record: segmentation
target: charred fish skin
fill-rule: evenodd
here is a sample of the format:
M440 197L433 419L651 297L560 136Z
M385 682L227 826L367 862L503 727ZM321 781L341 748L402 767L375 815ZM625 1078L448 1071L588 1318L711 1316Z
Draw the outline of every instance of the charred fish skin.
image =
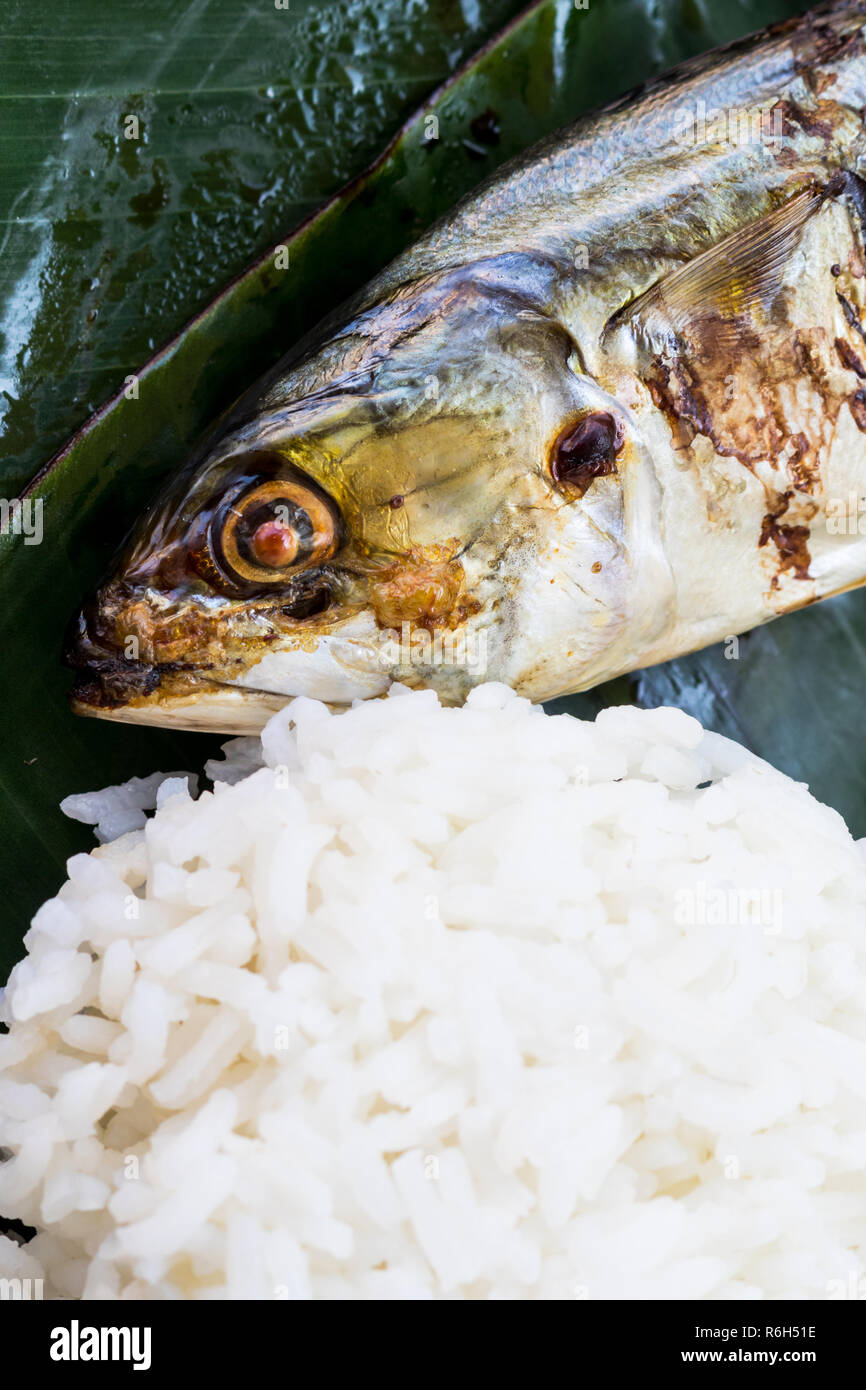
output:
M790 610L866 581L866 538L847 519L849 499L866 498L866 131L866 3L843 2L704 56L546 141L496 174L291 353L212 430L135 531L114 572L77 618L66 654L79 673L71 699L78 712L137 721L248 733L295 694L341 703L384 693L394 681L431 688L454 703L482 680L502 680L534 700L549 699L733 635Z

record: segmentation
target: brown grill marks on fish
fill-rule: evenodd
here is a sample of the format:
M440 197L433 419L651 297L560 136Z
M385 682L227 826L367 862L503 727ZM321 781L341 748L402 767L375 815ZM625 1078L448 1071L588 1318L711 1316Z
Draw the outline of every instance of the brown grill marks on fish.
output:
M791 136L796 133L797 128L808 136L820 139L826 146L832 142L835 126L835 122L838 118L838 105L832 101L819 100L808 110L792 99L786 98L775 104L770 113L781 123L781 132L783 136Z
M856 303L854 262L859 262L862 236L861 180L842 177L834 185L839 202L832 215L838 220L840 208L848 207L850 248L844 294L831 266L827 270L834 298L822 305L820 291L800 300L793 284L779 280L772 294L754 295L742 312L727 316L697 302L668 305L662 292L646 311L644 335L655 347L642 374L655 405L665 413L672 431L672 443L685 462L700 471L694 444L698 435L709 440L717 456L737 459L759 480L769 496L758 539L760 548L774 546L778 567L770 589L779 590L782 579L810 580L809 525L826 482L824 473L842 405L847 404L858 428L866 432L866 388L851 391L844 372L866 383L866 354L857 349L866 338ZM857 335L855 342L830 326L833 299L841 307L847 328ZM748 282L749 268L741 262L731 280L736 293ZM721 280L707 279L715 292L726 294L722 257ZM711 483L707 483L707 509L710 520L715 513Z
M789 437L784 447L785 462L787 473L798 492L808 495L817 489L818 481L812 461L809 441L803 431Z
M674 447L688 450L696 434L706 436L719 456L736 458L753 472L762 462L789 461L791 480L810 493L819 489L822 455L828 443L828 422L834 421L847 392L832 385L829 337L816 307L814 319L804 317L794 286L784 282L782 270L827 200L828 191L808 186L676 271L628 310L639 345L647 348L642 375L655 404L666 413L672 426ZM811 389L804 396L803 378Z
M862 432L866 433L866 389L861 388L848 398L848 403L851 414L858 427Z
M843 398L834 396L827 377L825 331L816 328L811 335L790 325L787 341L770 361L763 352L758 335L746 325L740 328L737 342L733 342L720 321L718 338L709 332L701 335L702 348L688 356L655 357L646 382L655 404L667 414L677 449L689 448L697 434L708 438L719 456L735 458L752 471L760 461L777 459L783 452L797 486L813 492L820 483L820 450L824 447L826 422L836 417ZM798 386L805 377L811 384L814 399L808 413L793 408Z
M866 332L855 307L850 301L841 291L837 290L836 294L847 322L862 339L866 342Z
M671 386L672 367L657 358L654 364L655 374L646 376L645 381L655 406L666 415L671 430L673 447L680 452L689 448L697 433L706 433L693 423L694 418L706 419L691 390L692 382L684 369L685 381L678 375L675 391Z
M804 73L804 79L810 91L814 96L819 97L827 90L836 84L838 77L836 73L831 71L807 69Z
M835 340L835 347L840 360L847 369L852 371L861 379L866 379L866 369L857 354L845 340L838 337Z
M810 533L808 525L784 525L778 519L787 512L794 493L789 490L777 498L774 506L764 517L758 546L763 547L772 542L779 553L779 571L771 579L771 589L778 589L781 574L790 574L801 581L810 579L809 567L811 560L808 543Z
M763 519L758 544L762 548L772 543L778 555L778 570L771 580L771 590L778 590L782 576L798 580L810 580L809 526L781 521L796 494L801 501L820 491L822 458L842 405L847 398L853 415L866 421L866 392L862 392L862 404L831 387L827 359L829 343L824 329L802 330L792 328L788 340L773 361L745 351L739 356L727 349L695 361L656 359L649 385L655 403L669 415L676 447L687 451L698 433L708 438L718 456L736 458L754 474L766 460L780 469L793 486L775 497ZM833 346L843 365L860 376L866 372L850 345L837 338ZM811 386L811 408L802 408L804 380Z

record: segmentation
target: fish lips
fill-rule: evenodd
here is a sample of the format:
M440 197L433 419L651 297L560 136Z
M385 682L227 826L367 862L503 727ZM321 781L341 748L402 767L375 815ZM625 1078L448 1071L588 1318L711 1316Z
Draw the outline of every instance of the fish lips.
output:
M259 732L271 715L296 696L305 695L336 706L384 693L393 681L377 639L378 631L371 612L357 613L335 623L330 631L302 629L259 647L239 671L234 664L204 666L181 660L144 662L125 655L109 637L100 633L100 608L96 602L76 617L68 632L63 654L65 663L76 671L69 698L74 713L112 720L236 734Z
M76 614L67 626L62 649L62 662L76 672L70 700L99 707L119 703L136 695L149 695L159 684L160 676L156 664L129 660L98 635L98 606L92 600Z
M159 689L165 676L185 669L182 662L150 662L133 659L98 635L98 611L94 605L88 605L71 621L65 636L62 654L63 663L72 668L75 674L68 698L75 712L107 716L132 702L149 698Z
M107 720L192 731L239 735L258 734L274 714L285 706L288 698L264 691L240 689L190 672L178 674L153 670L157 684L148 690L149 675L142 680L138 671L125 674L91 670L79 675L69 693L70 707L74 713Z

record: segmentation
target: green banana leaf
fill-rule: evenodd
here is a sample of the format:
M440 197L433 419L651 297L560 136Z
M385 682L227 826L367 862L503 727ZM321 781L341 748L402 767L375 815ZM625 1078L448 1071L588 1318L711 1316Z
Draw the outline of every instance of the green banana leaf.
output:
M218 740L76 719L67 712L59 651L65 625L134 517L209 421L323 315L379 269L504 158L680 59L805 8L782 0L546 0L522 12L509 0L346 0L237 7L150 0L108 27L104 2L40 8L30 0L7 0L0 66L0 190L7 213L0 234L0 489L12 499L39 468L25 498L42 509L43 538L0 536L0 586L4 619L1 780L5 809L0 854L5 910L0 938L0 979L17 956L30 914L62 881L66 856L91 844L89 832L60 815L60 797L159 769L199 768ZM854 594L742 639L738 662L712 650L565 703L583 714L610 700L675 701L803 779L865 833L866 756L854 705L866 666L866 608ZM440 83L504 21L509 27L441 87ZM289 270L277 269L274 243L289 247ZM72 430L70 443L44 462Z

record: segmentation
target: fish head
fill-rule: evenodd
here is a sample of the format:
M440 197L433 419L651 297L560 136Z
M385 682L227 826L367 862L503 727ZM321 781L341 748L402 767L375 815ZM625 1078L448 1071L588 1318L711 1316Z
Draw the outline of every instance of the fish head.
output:
M457 703L482 680L502 680L536 700L594 683L617 665L612 652L643 607L647 621L659 622L658 589L643 582L655 556L651 473L633 416L583 369L579 346L560 323L511 290L461 272L431 278L362 313L293 367L282 367L215 430L136 528L110 576L76 617L66 651L78 674L71 701L77 712L141 722L248 733L294 695L307 695L337 704L382 694L395 682L436 689L443 701Z

